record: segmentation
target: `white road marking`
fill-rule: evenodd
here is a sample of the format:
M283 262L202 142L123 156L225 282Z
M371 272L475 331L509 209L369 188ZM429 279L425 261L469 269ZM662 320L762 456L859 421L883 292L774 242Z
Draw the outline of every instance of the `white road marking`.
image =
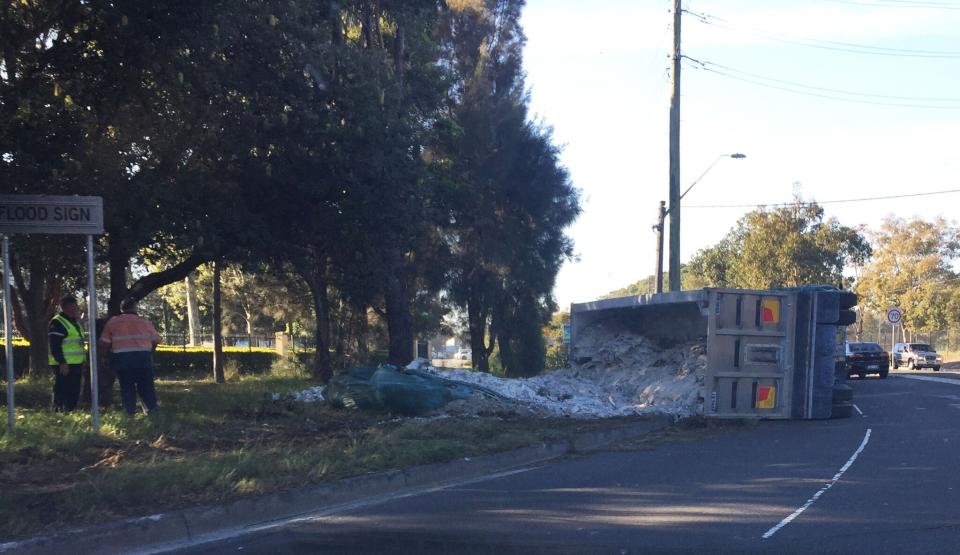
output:
M436 492L485 481L527 472L541 467L532 465L522 468L509 470L461 480L453 480L440 484L402 492L393 493L347 502L298 515L290 516L259 524L243 526L213 532L186 540L179 540L154 546L128 552L135 555L155 555L184 549L236 538L259 532L267 531L299 523L322 520L350 510L378 505L391 501Z
M864 415L861 409L855 404L853 406L856 411L862 416L864 416Z
M801 514L815 502L828 490L833 486L852 465L866 446L872 433L872 429L868 429L862 442L858 448L843 466L837 474L820 490L816 493L802 506L764 534L761 539L768 539L774 535L779 530L791 522Z
M903 375L899 375L898 378L912 379L915 380L943 383L960 386L960 380L954 379L925 376Z

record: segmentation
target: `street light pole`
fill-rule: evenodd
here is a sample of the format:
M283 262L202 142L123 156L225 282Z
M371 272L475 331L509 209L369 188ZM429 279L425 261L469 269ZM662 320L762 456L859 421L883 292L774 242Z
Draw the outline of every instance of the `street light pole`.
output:
M741 159L746 158L745 154L739 153L733 153L731 154L723 154L717 157L697 179L692 182L690 186L681 194L679 198L682 199L719 161L724 158Z
M656 292L661 294L663 282L663 241L664 221L666 214L670 213L671 223L670 262L670 291L680 291L679 248L679 240L674 240L673 234L675 222L679 235L679 215L680 201L722 158L744 159L746 154L738 153L724 154L717 157L698 178L691 183L683 193L678 196L674 203L673 199L669 208L664 208L664 201L660 201L660 207L658 211L658 223L652 227L657 233ZM678 267L674 270L674 261L676 257ZM676 220L673 219L676 214Z

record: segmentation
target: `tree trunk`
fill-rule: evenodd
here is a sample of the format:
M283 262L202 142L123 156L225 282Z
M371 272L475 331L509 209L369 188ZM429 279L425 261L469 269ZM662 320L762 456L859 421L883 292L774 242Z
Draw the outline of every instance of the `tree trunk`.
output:
M50 321L56 313L61 290L60 278L47 268L46 259L40 252L33 251L26 258L25 264L20 264L19 260L11 262L11 269L14 279L11 303L17 327L25 339L30 342L29 353L29 374L35 377L44 376L49 371L48 356L48 332ZM28 272L29 280L23 275L24 265Z
M355 308L356 312L355 317L355 329L356 351L359 359L364 360L369 353L367 341L367 336L369 325L369 317L367 307Z
M393 53L394 55L394 66L397 80L403 87L404 79L405 37L405 35L403 26L398 23L394 43Z
M499 346L500 362L503 368L504 376L510 376L516 369L516 357L511 343L513 339L512 327L506 324L505 319L506 317L505 310L502 306L496 308L491 325L491 340L495 337Z
M120 305L129 292L127 285L126 276L129 265L130 258L130 254L124 247L121 241L114 236L108 236L108 260L110 272L110 293L108 301L108 317L120 314Z
M389 363L404 366L414 359L414 335L408 279L403 264L402 256L396 251L390 255L390 260L387 266L389 274L385 277L384 290L385 304L389 341Z
M310 249L310 254L294 261L294 267L307 284L312 298L316 321L314 339L316 354L314 359L313 376L325 384L332 376L332 369L330 353L329 304L326 276L326 257L322 254L322 249L314 247Z
M252 351L253 321L254 316L251 311L245 308L244 311L248 344L248 351Z
M346 344L348 336L350 332L349 325L349 321L351 315L346 308L342 295L338 302L335 332L334 349L337 361L342 361L346 360Z
M184 279L185 287L185 294L187 307L188 329L189 334L187 343L190 347L198 345L198 331L200 322L199 315L199 310L196 285L192 273Z
M489 372L488 353L485 339L487 324L487 314L482 302L477 295L472 295L468 303L468 328L470 336L470 340L472 356L472 362L475 370L483 372Z
M225 383L222 331L221 288L221 262L215 261L213 264L213 323L212 327L213 343L213 367L214 379L216 383Z

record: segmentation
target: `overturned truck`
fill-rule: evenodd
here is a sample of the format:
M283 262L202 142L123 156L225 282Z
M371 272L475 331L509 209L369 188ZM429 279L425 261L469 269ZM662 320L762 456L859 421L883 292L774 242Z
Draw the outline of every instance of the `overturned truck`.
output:
M705 346L706 366L697 369L697 412L709 417L727 418L818 419L849 417L852 411L852 392L846 384L843 357L844 327L855 322L855 314L850 310L856 303L856 294L826 286L813 286L774 290L708 289L615 298L571 305L571 363L587 364L603 350L597 347L624 337L641 336L666 348L684 343L701 342Z

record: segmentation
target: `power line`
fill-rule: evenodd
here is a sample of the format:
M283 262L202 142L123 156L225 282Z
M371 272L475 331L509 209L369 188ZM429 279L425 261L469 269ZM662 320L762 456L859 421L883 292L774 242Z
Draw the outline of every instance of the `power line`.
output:
M898 100L914 101L947 102L960 103L960 98L930 97L910 97L878 94L859 92L815 86L772 78L707 61L701 61L688 56L683 56L688 60L704 67L709 66L720 68L727 71L781 84L821 91L831 92L845 95Z
M818 201L807 201L780 203L750 204L710 205L684 205L684 208L750 208L804 206L830 204L873 201L930 196L956 193L960 193L960 189L946 190L918 193L895 195L834 200Z
M725 19L708 14L704 14L685 10L703 24L710 25L733 32L738 32L768 39L774 41L828 50L861 54L900 57L960 59L960 51L944 51L903 49L827 40L788 34L775 34L758 30L739 27Z
M786 87L733 75L710 67L695 65L691 65L691 67L723 76L732 79L760 86L808 96L861 104L896 107L930 109L938 109L953 110L960 109L960 104L955 106L943 105L917 104L897 102L888 102L876 101L823 94ZM777 81L767 78L765 78L772 81Z
M854 0L824 0L828 2L869 7L895 8L930 9L953 10L960 10L960 4L949 2L925 1L893 0L876 0L873 2L866 2Z

